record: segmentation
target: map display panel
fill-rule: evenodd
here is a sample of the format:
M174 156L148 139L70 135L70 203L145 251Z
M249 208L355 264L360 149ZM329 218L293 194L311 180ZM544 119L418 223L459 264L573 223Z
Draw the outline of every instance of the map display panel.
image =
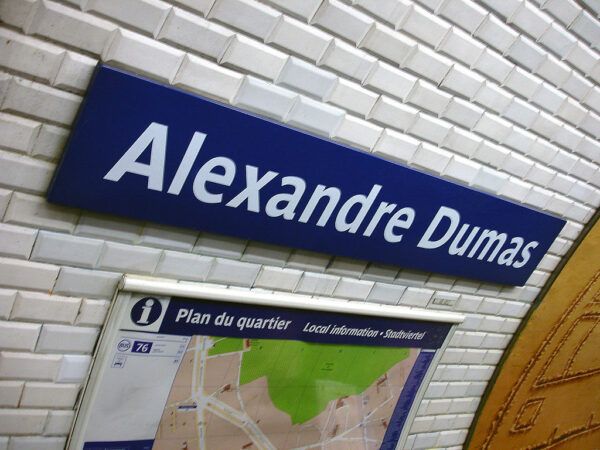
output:
M438 348L442 345L450 329L450 324L254 305L140 295L132 295L118 318L118 329L107 338L105 355L95 367L96 379L86 391L85 397L93 399L78 418L70 448L90 450L212 450L301 449L305 450L368 449L395 449L418 390Z

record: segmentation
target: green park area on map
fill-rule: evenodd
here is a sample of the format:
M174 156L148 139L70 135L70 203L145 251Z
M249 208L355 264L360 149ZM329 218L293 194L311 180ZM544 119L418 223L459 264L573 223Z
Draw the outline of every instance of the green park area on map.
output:
M392 367L409 356L409 348L362 346L312 343L300 341L270 339L251 339L250 348L243 353L240 375L240 385L244 385L264 376L267 380L270 398L276 407L290 415L293 424L303 423L315 417L323 411L332 400L358 394L364 391ZM242 338L216 338L218 343L210 350L216 354L242 350Z

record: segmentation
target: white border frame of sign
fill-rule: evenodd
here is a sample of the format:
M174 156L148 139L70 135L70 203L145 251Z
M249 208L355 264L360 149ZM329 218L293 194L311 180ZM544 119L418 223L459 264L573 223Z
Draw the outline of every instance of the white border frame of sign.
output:
M267 292L235 287L231 288L205 283L180 283L176 280L137 276L125 274L121 280L113 297L108 315L97 345L87 379L79 397L76 413L66 447L69 450L80 450L83 444L82 440L88 417L87 413L96 396L96 389L106 367L105 361L114 338L119 329L120 321L115 319L120 318L132 294L151 294L159 296L174 296L192 299L205 299L237 303L354 314L406 319L410 320L439 322L453 324L443 344L437 351L418 389L398 440L396 449L403 449L411 424L415 417L420 403L438 364L458 325L464 320L465 316L457 313L442 311L432 311L423 309L354 301L276 292Z

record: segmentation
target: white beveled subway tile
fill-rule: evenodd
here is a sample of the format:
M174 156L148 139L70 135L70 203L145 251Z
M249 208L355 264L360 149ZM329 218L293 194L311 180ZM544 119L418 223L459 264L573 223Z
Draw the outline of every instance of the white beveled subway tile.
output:
M63 355L56 375L54 381L58 383L79 383L84 381L88 373L89 368L91 364L91 355L67 354L68 355Z
M535 207L539 209L544 209L552 197L552 193L548 190L537 186L534 186L524 200L524 203Z
M65 53L64 49L41 40L18 33L8 29L2 28L0 31L0 66L19 72L27 74L46 82L50 82L60 66L62 57Z
M10 438L10 450L61 450L65 447L67 438L65 437L30 436L15 436Z
M28 34L39 35L64 44L90 52L97 55L101 53L112 32L117 29L116 25L99 18L53 2L38 2L32 17L28 21L24 31Z
M501 88L496 84L486 80L473 98L473 100L486 108L491 110L499 114L505 111L510 104L514 97Z
M286 265L288 267L314 272L324 272L328 265L331 258L331 256L323 253L320 253L303 250L295 249L287 260Z
M331 296L333 293L340 279L338 276L316 273L305 272L296 287L294 292L310 295L318 295Z
M443 175L448 178L462 183L468 185L472 183L476 176L480 168L480 164L459 155L453 155L450 161L446 166L443 172Z
M73 296L85 296L97 298L108 298L112 297L119 281L122 277L121 273L106 272L68 267L63 267L60 271L59 275L54 286L53 293L57 294Z
M508 22L515 25L523 31L532 36L536 40L540 38L553 22L553 20L546 14L539 9L539 7L530 3L523 2L521 5L509 19Z
M32 147L42 126L39 122L24 118L4 113L0 113L0 146L17 152L28 153Z
M56 161L64 148L68 135L67 129L49 124L42 124L38 134L33 143L31 150L31 155L40 159L52 161Z
M315 24L328 30L356 44L360 42L374 22L372 18L356 9L337 0L324 0L321 5L311 20L311 24Z
M411 4L410 0L353 0L353 4L357 5L374 15L380 19L391 24L396 24L410 8Z
M476 31L487 15L487 11L476 3L468 0L446 0L441 2L438 8L437 13L448 20L458 25L472 34Z
M302 276L303 272L299 270L264 266L260 271L254 283L253 287L258 288L278 290L289 291L294 291L296 288Z
M402 131L408 130L417 119L418 110L410 106L393 100L384 96L380 96L378 100L372 109L367 118L395 128Z
M530 71L534 72L544 60L546 53L532 41L524 36L520 35L506 52L505 55L522 66Z
M373 66L366 78L364 79L363 84L379 91L387 93L403 101L406 100L411 91L417 82L417 78L397 68L378 60Z
M434 291L430 289L421 288L413 287L408 287L405 291L400 300L399 304L412 306L421 307L425 308L429 302L434 293Z
M530 159L526 157L513 152L509 152L508 156L504 159L499 168L519 178L525 178L533 166L534 162Z
M66 436L69 434L73 420L75 415L75 411L63 410L51 410L48 412L48 416L43 433L46 436Z
M495 12L506 19L509 19L517 10L521 4L520 0L481 0L481 4L482 3Z
M345 257L337 256L332 259L327 269L327 273L332 273L338 275L349 277L360 278L364 272L366 268L367 263L364 261Z
M484 112L484 110L471 102L455 97L453 97L444 111L440 116L452 122L462 126L469 130L473 128L481 117ZM467 130L461 130L465 132Z
M574 198L579 201L585 204L589 205L593 207L597 207L600 202L600 190L591 186L587 183L579 180L575 180L570 190L565 194L569 197Z
M570 150L577 147L585 135L567 124L563 124L559 129L554 135L552 139L553 143L555 143L565 148Z
M469 99L473 98L484 83L485 79L476 73L461 64L456 63L451 68L444 78L440 85L440 86L448 89L453 92L458 93Z
M108 62L116 63L128 69L147 74L160 80L170 82L175 75L183 59L185 53L168 45L149 38L123 29L118 29L115 33L110 45L103 52L102 57L103 61Z
M549 111L553 114L556 114L562 105L567 100L567 96L549 84L542 82L532 96L530 100L535 104Z
M535 145L536 141L536 137L534 134L527 131L519 127L513 126L511 127L511 131L507 136L502 143L502 145L507 146L523 154L529 153L531 147Z
M282 120L287 116L298 94L283 88L250 76L246 76L233 100L234 105L270 117Z
M9 0L0 3L0 20L15 27L19 28L23 27L29 17L31 12L36 4L36 0Z
M87 89L97 63L97 60L88 57L74 52L68 51L63 58L58 71L52 81L52 85L55 87L74 91L78 93L82 93Z
M584 9L570 25L569 29L587 42L587 44L597 49L599 45L599 35L597 18L592 15L590 10L586 10ZM591 2L586 2L586 5L598 16L600 12L598 4Z
M330 93L324 100L349 111L357 114L362 117L366 117L373 107L378 98L378 95L364 88L357 84L342 78L338 77L335 85Z
M36 352L47 353L58 353L62 352L83 353L87 354L92 352L99 332L99 328L92 328L75 326L48 324L43 324L39 339L37 343Z
M420 44L418 44L416 50L411 53L402 65L404 67L408 68L420 75L437 84L441 83L453 64L451 60Z
M24 385L24 381L0 381L0 407L11 407L16 408L19 404L19 403Z
M586 136L579 144L575 151L579 154L593 161L597 164L600 164L600 143Z
M427 432L432 431L433 427L434 417L430 416L425 417L417 417L414 419L410 428L410 432L415 433L423 433Z
M26 382L20 404L20 406L27 408L73 408L75 404L80 388L80 384L65 383L37 382Z
M20 439L13 435L28 434L41 434L45 425L48 411L43 409L0 409L0 432L4 435L13 434L12 441ZM21 450L33 447L25 447L21 446Z
M359 82L363 81L377 60L372 56L363 51L352 46L338 39L333 39L319 60L318 65L328 68L345 75Z
M553 22L538 39L538 42L546 48L548 48L562 59L568 54L577 41L565 28L556 22Z
M485 46L472 38L472 37L463 31L455 27L452 27L452 31L448 34L439 47L440 50L450 57L458 60L470 67L474 65L481 54L484 50Z
M48 355L18 352L0 351L0 378L28 380L53 380L60 366L62 355Z
M564 117L568 113L570 117L566 119L590 135L596 137L600 137L600 117L592 111L588 111L581 117L582 111L578 109L580 105L574 106L565 102L568 108L574 108L568 112L564 109L558 113L560 117Z
M563 150L559 150L554 156L551 160L547 161L547 164L551 167L555 169L563 172L570 173L575 166L578 160L577 156L567 151Z
M82 4L84 11L91 11L103 16L132 26L149 34L153 34L162 25L171 6L165 3L154 0L138 0L129 5L119 0L89 0Z
M484 166L482 166L474 180L472 185L475 187L494 194L498 193L505 184L509 182L509 176L488 168Z
M285 122L290 125L325 136L331 137L335 132L342 120L344 115L344 111L336 107L321 103L303 96L299 96L286 117Z
M45 291L51 290L58 275L59 267L47 264L43 264L1 257L0 260L0 283L6 287L24 288Z
M264 40L270 33L280 17L281 13L272 8L253 0L217 0L213 5L208 14L209 20L216 20L236 29L240 30Z
M17 291L13 289L4 289L0 288L0 319L8 319L11 313L17 295Z
M565 217L578 222L585 223L593 216L594 210L585 206L573 202L564 214Z
M568 79L571 73L571 69L563 62L559 60L551 54L547 54L546 58L536 70L536 73L544 79L559 87Z
M395 305L399 302L406 288L398 285L380 282L375 282L373 287L368 296L367 301L371 302L388 304Z
M451 27L445 21L426 11L425 9L413 4L409 10L403 15L401 19L396 25L396 29L401 30L410 34L418 39L427 43L434 48L438 46L449 31Z
M265 2L274 6L292 15L308 21L313 17L323 0L264 0Z
M399 133L389 129L384 129L381 137L373 149L373 153L378 156L407 164L412 159L420 144L419 141L407 135Z
M553 194L552 197L546 206L546 209L551 212L560 216L564 216L573 203L572 199L562 195L558 194Z
M331 73L316 67L295 57L289 57L276 80L277 84L296 90L320 99L326 98L332 91L337 81L338 77Z
M195 253L232 259L240 259L247 245L247 241L222 235L202 232L200 235L192 251Z
M594 89L594 85L588 80L575 71L573 70L570 74L569 78L561 85L561 90L566 92L577 100L584 101L587 95ZM597 107L595 111L598 111Z
M139 239L136 243L147 246L159 248L188 252L192 250L199 234L197 231L171 227L158 224L149 223L144 226L144 228Z
M600 114L600 87L594 85L581 100L595 111Z
M215 2L215 0L174 0L175 3L179 4L199 13L204 16L206 16Z
M213 258L209 257L186 253L165 250L154 272L156 276L171 278L182 280L204 281L206 278L213 262Z
M378 126L366 121L347 114L346 114L339 126L333 135L332 138L348 145L366 150L372 150L383 130L382 128Z
M473 67L474 70L478 71L499 83L503 83L507 77L515 67L511 62L498 53L488 48L482 53Z
M101 255L97 263L98 269L148 274L154 271L159 261L162 251L157 249L137 246L112 242L105 242L103 248Z
M287 55L270 47L241 35L235 35L230 41L229 45L220 59L218 63L230 65L236 68L244 70L271 80L275 79L281 70L287 58Z
M573 175L585 181L593 178L595 174L597 174L599 169L598 165L588 161L582 158L577 158L574 164L571 168L569 172Z
M64 234L45 231L40 231L31 255L31 259L43 262L48 262L75 266L88 267L94 267L97 262L101 252L103 244L103 240L92 239Z
M518 38L518 33L508 26L495 16L489 13L474 33L474 36L485 42L498 51L502 53L508 50L513 43Z
M508 105L502 111L502 116L518 124L526 129L530 127L537 117L539 111L528 103L515 96Z
M216 60L222 55L229 41L235 35L232 31L218 24L214 23L178 8L172 8L172 9L156 37L158 40L177 45L191 51L206 55Z
M486 112L485 112L472 130L477 132L497 142L503 142L511 131L511 124L507 121L499 117Z
M569 62L587 76L591 75L598 60L598 54L593 50L589 48L580 42L577 42L571 49L564 59Z
M540 79L536 76L524 70L517 66L516 65L508 75L504 81L503 86L507 87L513 91L528 99L532 97L540 87Z
M419 111L417 118L408 131L409 133L418 137L424 140L427 140L435 143L439 145L443 142L448 133L452 127L449 123Z
M377 22L375 22L358 45L359 48L364 48L381 56L397 64L402 64L411 53L416 50L417 43L413 40Z
M503 187L498 191L498 194L520 203L523 201L528 194L530 189L533 187L531 184L514 177L510 177L509 182L505 183Z
M207 279L208 282L229 284L241 286L251 286L256 278L260 269L260 265L251 263L237 261L233 261L219 258L215 258L213 265Z
M273 30L266 39L265 42L274 44L282 48L287 52L290 52L307 58L314 62L318 61L333 40L333 37L313 27L286 16L282 16Z
M0 255L4 256L28 259L37 235L37 230L34 229L0 223Z
M16 297L10 316L10 320L19 320L45 322L54 322L73 323L78 313L81 302L81 298L68 297L25 291L19 291Z
M75 229L75 234L80 235L116 241L127 242L133 243L138 241L143 229L143 224L137 221L122 219L115 221L104 215L85 212L80 218Z
M345 298L355 300L366 300L374 285L374 282L363 280L357 280L350 278L341 278L338 283L332 295L339 298Z
M75 320L75 324L79 326L99 326L103 325L108 313L110 302L106 300L83 299L79 311Z
M42 194L46 192L55 168L55 164L31 158L28 156L18 155L0 150L0 165L4 169L0 171L0 185L27 192Z
M440 90L435 86L428 82L423 80L418 80L411 91L407 99L408 102L433 113L439 116L444 112L451 100L452 96Z
M41 324L0 321L0 341L4 350L21 351L33 351L36 345L40 332Z
M1 106L2 111L14 112L65 125L70 125L74 119L82 99L80 96L49 87L42 84L19 78L13 77L8 84L8 88Z

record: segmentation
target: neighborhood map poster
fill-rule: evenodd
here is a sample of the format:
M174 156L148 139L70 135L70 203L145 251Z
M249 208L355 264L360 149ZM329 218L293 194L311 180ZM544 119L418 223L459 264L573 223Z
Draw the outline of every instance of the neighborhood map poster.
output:
M102 340L107 340L94 368L70 447L87 450L214 450L301 449L306 450L395 449L420 386L438 349L442 346L452 324L226 302L133 294L115 319L118 326Z

